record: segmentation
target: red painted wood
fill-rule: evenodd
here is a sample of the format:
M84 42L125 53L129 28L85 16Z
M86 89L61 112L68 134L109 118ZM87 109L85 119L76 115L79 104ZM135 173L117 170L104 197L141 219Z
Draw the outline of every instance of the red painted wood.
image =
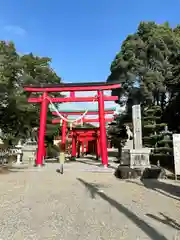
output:
M80 115L81 115L86 111L79 111L67 112L63 111L65 112L62 111L59 111L59 113L63 115L66 114L69 116ZM85 114L88 115L97 115L98 113L98 111L89 111ZM105 110L105 112L104 110L105 114L113 114L114 112L114 110ZM58 116L58 113L56 112L52 112L52 115Z
M82 154L84 154L84 141L85 139L83 137L82 146Z
M75 160L76 156L76 143L77 139L75 134L73 132L72 143L72 155L71 153L72 158L74 158Z
M97 127L97 129L83 129L85 128L79 129L73 128L73 132L78 133L95 133L99 131ZM72 129L70 132L72 133Z
M73 91L70 92L70 97L73 98L75 98L75 92Z
M107 85L97 86L75 86L69 87L71 86L63 87L34 87L28 86L30 87L24 87L24 90L30 92L67 92L76 91L74 92L83 91L91 91L104 90L108 90L120 88L122 86L119 84L109 84L111 85L105 84Z
M66 136L67 122L63 120L62 125L62 131L61 146L61 150L64 151L65 151L66 140Z
M54 103L58 103L59 102L63 103L68 102L91 102L98 101L97 97L76 97L74 98L68 97L64 98L47 98L50 100ZM40 98L28 98L28 102L31 103L39 103L43 101L42 97L38 97ZM104 99L104 101L114 101L118 100L118 97L116 96L105 96Z
M89 142L86 138L86 153L88 153L88 142Z
M83 122L94 123L98 123L99 121L99 119L83 119ZM61 120L59 119L53 119L52 122L54 124L60 123ZM108 118L104 119L104 122L110 122L114 120L114 118ZM77 121L77 123L81 123L81 121Z
M98 160L101 155L100 148L100 141L98 136L96 139L96 155Z
M98 91L98 99L99 115L100 131L100 143L101 159L102 163L106 168L108 165L108 159L107 150L106 135L105 120L104 115L105 117L104 112L104 100L103 91Z
M36 161L36 165L38 166L42 166L43 164L44 148L44 143L46 127L46 123L47 109L47 94L45 91L43 94L43 99L44 99L41 104L40 121L39 133L38 140L38 148Z
M80 136L76 138L79 140L78 141L84 142L84 140L85 138ZM96 140L96 137L91 136L93 137L88 137L87 140L89 141Z

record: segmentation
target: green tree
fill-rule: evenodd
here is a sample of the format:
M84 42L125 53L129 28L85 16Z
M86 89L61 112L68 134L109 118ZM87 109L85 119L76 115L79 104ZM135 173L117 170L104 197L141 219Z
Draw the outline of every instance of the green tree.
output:
M167 22L163 24L157 24L154 22L141 22L138 27L137 31L133 34L129 35L122 44L120 51L116 56L111 65L111 73L107 80L108 81L118 80L121 84L121 90L114 90L113 95L118 94L121 103L126 105L126 117L118 116L121 120L121 126L127 119L132 120L132 104L141 104L142 114L144 118L143 129L144 136L146 139L145 145L149 144L150 147L155 147L154 156L163 155L163 153L171 157L172 148L171 143L167 147L167 143L164 139L164 133L160 134L160 130L159 127L167 124L172 131L180 132L180 51L180 26L178 25L173 29ZM147 123L147 121L155 121L154 124ZM170 142L173 140L167 140Z
M169 90L167 86L169 80L172 76L172 69L173 67L172 62L173 56L177 56L179 52L180 44L180 40L179 27L172 29L167 22L159 25L154 22L141 22L138 28L136 33L129 35L123 43L120 51L116 56L114 60L111 65L111 73L109 77L108 76L108 81L116 80L120 81L122 85L121 96L126 96L127 98L129 94L136 85L139 89L139 100L142 104L149 105L154 104L159 105L163 108L167 104L166 99L166 94Z
M173 159L172 138L172 133L168 131L167 126L167 124L162 122L162 110L160 106L154 106L150 108L147 108L144 110L142 119L143 125L142 123L143 129L143 140L144 146L148 147L153 149L150 157L151 163L155 164L159 163L162 166L171 167L172 170L173 163Z
M27 104L27 98L30 94L23 91L23 84L35 83L33 84L54 83L60 83L61 80L52 69L50 66L51 59L44 57L38 57L33 55L32 53L27 55L19 55L16 51L14 44L11 42L7 42L1 41L0 44L0 117L0 128L2 129L4 138L10 140L22 138L30 137L33 128L39 126L39 104Z

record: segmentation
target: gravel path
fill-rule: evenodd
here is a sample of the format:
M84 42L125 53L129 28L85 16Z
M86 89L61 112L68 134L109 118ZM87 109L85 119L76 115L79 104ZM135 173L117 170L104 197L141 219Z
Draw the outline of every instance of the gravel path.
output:
M67 170L63 175L56 173L57 164L50 164L42 170L26 170L0 175L0 239L5 240L27 240L31 239L36 240L104 240L114 240L125 239L129 240L144 239L165 240L180 239L180 185L170 181L159 182L151 181L143 183L139 181L122 181L115 178L111 172L99 172L77 171L77 166L83 169L85 165L81 162L76 165L69 163ZM88 168L93 168L90 164ZM86 170L88 165L86 163Z

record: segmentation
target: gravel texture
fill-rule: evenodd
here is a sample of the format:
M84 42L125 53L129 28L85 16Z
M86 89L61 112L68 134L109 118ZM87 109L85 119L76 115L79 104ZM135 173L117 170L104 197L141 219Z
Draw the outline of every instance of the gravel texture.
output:
M159 182L151 180L144 182L128 180L124 181L116 179L113 175L113 171L106 172L90 171L96 169L97 171L97 166L90 165L90 160L89 164L77 163L67 163L65 166L65 171L63 175L56 173L57 164L49 164L41 170L36 169L32 170L19 170L6 174L0 175L0 239L5 240L47 240L114 240L125 239L129 240L144 239L165 240L180 239L180 184L173 181L165 181Z

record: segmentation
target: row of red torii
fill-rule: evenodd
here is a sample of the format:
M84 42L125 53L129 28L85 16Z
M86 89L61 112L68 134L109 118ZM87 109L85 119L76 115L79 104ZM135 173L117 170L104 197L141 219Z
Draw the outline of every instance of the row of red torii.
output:
M103 91L110 90L120 88L120 84L114 82L110 83L104 82L95 82L91 83L77 83L57 84L49 85L51 84L41 85L32 85L24 86L24 90L33 93L42 93L41 97L30 97L28 100L29 103L41 103L40 120L39 132L38 139L38 148L36 160L36 166L43 166L44 150L44 144L46 129L46 124L47 112L48 104L58 103L73 102L98 102L98 107L99 119L98 117L99 125L99 130L95 133L99 135L98 139L99 153L101 158L102 164L106 167L108 166L108 162L107 143L105 122L110 120L106 120L105 117L104 101L114 101L118 100L118 96L105 96ZM76 97L75 92L88 92L90 91L97 91L97 95L92 97ZM76 139L77 132L72 131L72 157L74 157L76 153ZM56 98L49 96L54 92L70 92L70 96L65 98L57 97ZM62 130L62 138L61 142L65 145L66 137L66 121L63 121ZM51 122L56 123L60 122L60 119L55 119ZM92 131L91 134L89 129L87 133L92 135ZM85 118L82 120L85 121Z
M76 156L80 157L80 154L84 155L84 153L96 153L96 158L99 159L100 157L100 140L99 136L100 136L98 127L90 128L85 128L77 127L70 129L70 134L66 135L67 129L67 122L68 121L57 118L59 119L53 119L51 123L56 124L62 123L61 138L61 151L65 153L65 148L67 139L72 139L71 150L71 159L74 160L76 159ZM83 114L83 111L73 111L63 110L65 111L53 112L52 111L52 115L59 116L60 113L63 117L72 116ZM99 123L99 119L95 118L87 118L83 117L83 118L76 121L73 121L77 124L86 122L87 123ZM104 114L114 114L115 108L111 108L105 110ZM88 115L94 115L98 114L98 111L89 111L85 114ZM109 118L105 118L105 122L110 122L115 119L113 118L115 117L111 117ZM108 147L110 147L110 141L108 141Z

